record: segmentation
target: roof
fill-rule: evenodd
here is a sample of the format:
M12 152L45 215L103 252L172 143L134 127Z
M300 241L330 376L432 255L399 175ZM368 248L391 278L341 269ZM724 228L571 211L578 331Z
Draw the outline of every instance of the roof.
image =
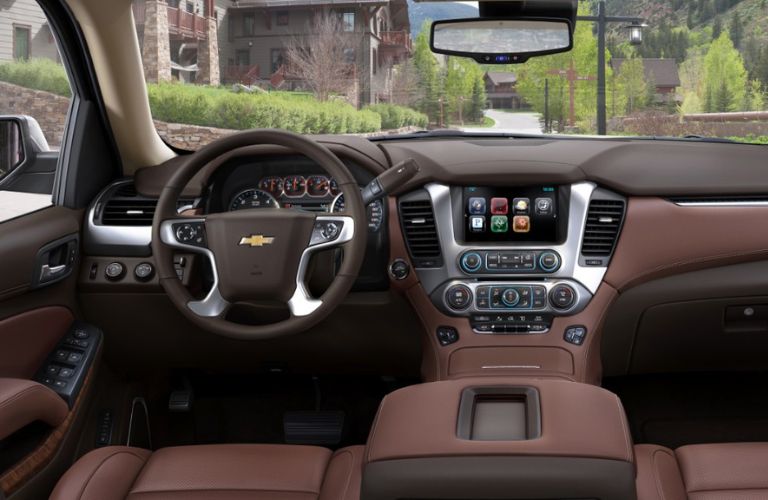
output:
M681 85L677 63L675 59L668 59L649 58L643 59L644 71L646 79L650 80L652 75L657 87L677 87ZM616 58L611 61L611 65L614 70L618 72L623 64L627 59Z
M486 73L486 77L495 85L506 84L512 84L516 83L517 79L516 74L509 72L490 72L490 71Z

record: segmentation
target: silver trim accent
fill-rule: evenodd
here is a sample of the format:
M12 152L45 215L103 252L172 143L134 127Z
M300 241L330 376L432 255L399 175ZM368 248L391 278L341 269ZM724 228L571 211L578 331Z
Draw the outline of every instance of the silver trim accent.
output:
M581 284L592 294L596 293L607 271L607 267L585 267L580 264L581 247L590 201L596 188L596 184L589 182L572 184L571 189L567 238L564 244L548 246L514 245L516 246L473 245L461 244L456 241L453 206L461 200L454 202L451 198L451 188L445 184L431 183L424 186L431 199L435 216L435 223L443 254L444 265L440 268L421 268L415 269L426 291L430 294L445 282L459 279L464 280L484 277L497 280L506 279L517 282L528 278L571 279ZM561 266L557 272L544 276L535 273L527 274L520 273L507 275L497 273L486 275L479 273L468 276L459 268L459 257L468 250L500 251L521 250L553 250L561 256Z
M202 317L218 317L231 305L228 301L222 297L218 287L219 283L219 279L215 257L210 249L181 243L176 240L173 224L186 223L205 223L205 218L190 218L188 219L173 219L165 220L161 222L160 232L161 240L166 245L192 252L201 254L208 258L211 265L213 276L213 283L211 288L205 298L201 301L189 301L186 306L196 314Z
M490 281L476 282L465 280L456 280L448 283L445 288L446 292L451 286L460 285L468 287L472 293L472 304L461 312L450 308L445 297L446 293L442 294L442 303L445 309L452 314L467 315L504 315L527 314L546 314L562 316L576 314L584 310L592 298L592 294L586 288L576 281L570 280L518 281ZM547 306L542 309L505 308L501 309L480 309L476 308L477 288L486 286L510 288L515 287L522 287L545 286L547 296ZM551 306L548 297L553 288L561 284L571 286L576 294L574 303L569 309L558 309Z
M307 289L305 284L306 274L311 256L317 251L334 247L348 242L353 239L355 232L355 223L353 218L348 216L316 216L316 222L324 222L333 221L343 223L339 236L333 240L308 246L302 253L299 264L296 277L296 288L293 295L288 302L288 306L293 316L298 317L302 317L307 316L315 312L323 304L322 300L314 298Z
M675 205L683 207L768 207L768 201L755 200L733 201L708 201L704 200L700 201L693 200L691 201L680 201L674 202Z
M539 369L543 368L539 365L487 365L480 368L485 369L494 370L517 369Z

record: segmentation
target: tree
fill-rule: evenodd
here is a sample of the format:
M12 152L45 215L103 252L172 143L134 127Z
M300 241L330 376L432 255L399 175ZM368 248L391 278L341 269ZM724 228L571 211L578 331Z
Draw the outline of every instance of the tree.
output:
M735 47L740 48L742 43L743 35L743 26L739 12L735 11L731 20L729 30L730 36L732 40Z
M482 71L481 71L475 76L472 88L472 96L470 110L470 117L473 122L480 122L483 120L487 97L486 92L485 83Z
M354 85L354 74L355 52L362 44L361 35L344 31L339 17L334 15L318 15L307 25L306 32L311 34L306 37L289 39L285 47L285 57L288 67L283 70L307 83L318 100L325 101L334 93L347 94Z
M631 114L646 105L647 101L648 86L645 79L643 60L634 53L630 58L625 60L618 72L617 77L617 82L619 90L625 101L626 105L625 110L627 114Z
M712 36L713 40L719 38L723 31L723 28L721 20L719 16L717 16L713 24L712 31Z
M428 115L433 122L438 122L439 109L440 85L439 64L429 46L430 21L426 20L423 24L414 44L414 51L413 62L418 80L418 86L420 94L420 99L418 105L419 110Z
M734 46L727 32L723 32L711 45L704 60L704 92L707 111L738 111L743 103L747 82L747 74L741 54Z

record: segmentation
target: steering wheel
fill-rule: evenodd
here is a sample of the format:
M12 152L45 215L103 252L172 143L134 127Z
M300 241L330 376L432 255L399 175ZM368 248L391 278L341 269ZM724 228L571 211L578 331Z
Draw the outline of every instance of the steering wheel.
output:
M359 272L365 252L366 234L366 212L358 185L348 168L327 148L311 139L287 131L256 129L231 135L215 141L189 156L168 182L161 193L153 220L151 248L155 257L159 280L171 301L191 321L207 331L237 339L263 339L293 334L307 330L321 321L340 304L349 292ZM177 201L184 187L203 167L222 155L238 148L253 145L279 145L312 159L336 179L345 199L345 213L324 215L289 209L255 209L190 217L177 215ZM209 259L213 272L213 286L203 300L195 300L178 278L173 263L174 250L199 253ZM225 316L232 304L253 300L278 301L287 304L291 314L287 320L267 325L245 325L226 320ZM339 271L321 298L312 297L305 284L310 259L316 251L343 247L344 257Z

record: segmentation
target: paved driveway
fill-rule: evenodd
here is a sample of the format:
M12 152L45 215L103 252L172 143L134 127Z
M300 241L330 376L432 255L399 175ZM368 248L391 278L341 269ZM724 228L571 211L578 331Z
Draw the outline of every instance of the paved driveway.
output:
M542 130L540 122L540 115L537 113L513 113L496 110L486 110L485 114L496 122L494 128L464 128L464 130L471 131L489 131L526 134L541 134Z

